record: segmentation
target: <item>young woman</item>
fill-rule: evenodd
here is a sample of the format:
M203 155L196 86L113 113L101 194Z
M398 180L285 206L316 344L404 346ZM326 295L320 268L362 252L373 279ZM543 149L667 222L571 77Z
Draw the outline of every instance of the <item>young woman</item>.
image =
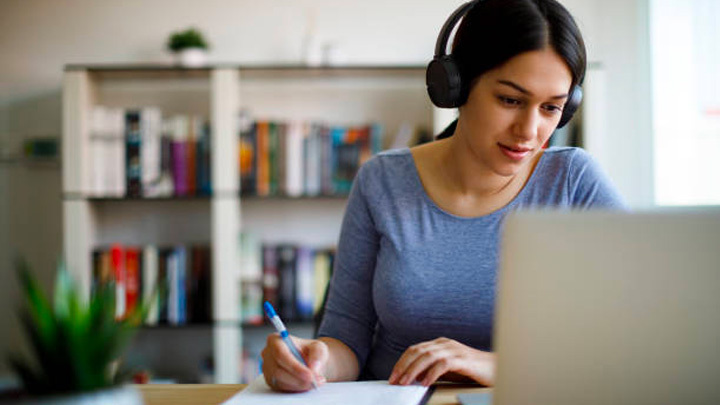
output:
M262 354L264 378L273 389L284 391L310 390L313 379L319 382L364 379L388 379L393 384L408 384L418 381L427 386L438 379L469 380L493 386L495 359L491 347L499 237L503 218L513 210L536 207L624 208L623 200L591 158L579 148L542 148L558 125L575 87L581 85L587 64L583 39L570 13L554 0L475 0L464 15L451 50L463 85L454 103L459 105L459 118L434 142L413 148L383 152L365 164L356 177L343 221L333 277L318 340L294 339L308 364L307 368L295 359L277 335L271 335Z

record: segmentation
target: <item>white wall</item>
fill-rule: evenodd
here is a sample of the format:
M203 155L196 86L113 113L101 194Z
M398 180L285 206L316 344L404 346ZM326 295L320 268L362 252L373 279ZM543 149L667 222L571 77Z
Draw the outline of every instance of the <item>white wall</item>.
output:
M302 42L308 15L315 15L317 37L334 40L349 64L425 64L431 57L437 32L447 16L462 1L456 0L211 0L204 1L178 0L0 0L0 135L13 137L39 135L59 135L61 131L60 85L63 65L69 63L142 63L168 60L162 46L171 31L193 25L205 32L212 46L211 61L239 63L292 63L300 60ZM606 159L608 172L633 206L649 205L652 194L650 131L646 21L646 0L566 0L566 4L576 17L585 35L591 60L601 62L606 68L608 103L607 143L617 146ZM0 215L0 309L0 350L18 347L19 339L12 314L15 281L10 270L10 254L17 250L30 257L34 266L49 273L62 249L60 179L58 171L0 167L0 208L5 216Z

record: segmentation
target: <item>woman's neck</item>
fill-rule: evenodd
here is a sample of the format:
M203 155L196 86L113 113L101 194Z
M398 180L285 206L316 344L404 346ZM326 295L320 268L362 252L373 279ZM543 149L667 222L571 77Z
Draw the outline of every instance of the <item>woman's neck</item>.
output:
M518 185L523 185L527 176L526 168L510 176L503 176L495 172L483 163L480 158L475 155L469 145L465 144L465 138L456 134L441 142L445 143L441 149L439 162L442 175L450 191L464 197L479 199L484 199L500 197L508 192L515 194Z

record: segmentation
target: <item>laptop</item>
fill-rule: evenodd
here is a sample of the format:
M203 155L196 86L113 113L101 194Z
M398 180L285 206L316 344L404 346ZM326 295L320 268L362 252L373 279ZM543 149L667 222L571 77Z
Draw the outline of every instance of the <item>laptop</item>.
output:
M631 213L591 212L518 212L507 217L502 240L495 335L495 348L498 358L496 382L492 400L493 405L720 404L720 208L678 209Z

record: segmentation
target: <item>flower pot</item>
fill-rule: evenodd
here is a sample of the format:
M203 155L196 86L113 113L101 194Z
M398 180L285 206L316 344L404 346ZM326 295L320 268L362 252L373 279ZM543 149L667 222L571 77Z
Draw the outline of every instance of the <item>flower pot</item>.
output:
M5 405L108 405L144 405L142 396L137 388L130 385L126 385L99 390L72 394L54 395L38 397L24 397L12 400L8 400L0 399L0 404Z
M176 63L182 66L187 67L201 67L205 65L207 61L207 53L205 49L199 48L187 48L182 50L175 53L175 59Z

